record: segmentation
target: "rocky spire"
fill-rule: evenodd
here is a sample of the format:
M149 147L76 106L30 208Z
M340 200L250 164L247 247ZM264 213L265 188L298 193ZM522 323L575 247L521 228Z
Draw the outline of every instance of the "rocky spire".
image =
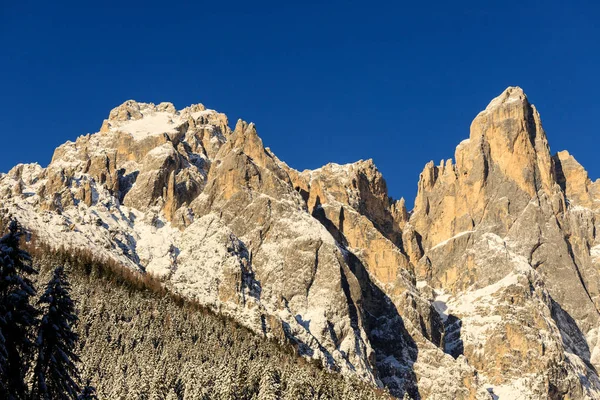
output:
M456 165L449 160L437 167L432 162L426 165L420 177L415 207L411 222L420 232L426 232L424 239L425 246L432 246L449 238L460 232L470 230L483 223L493 225L498 233L507 232L511 224L511 218L503 218L502 214L518 215L527 205L531 199L542 193L549 198L554 198L560 191L556 182L553 162L538 112L528 100L520 87L509 87L502 94L491 101L484 111L479 113L471 124L470 137L457 146L455 154ZM560 209L560 199L556 198L556 208ZM510 202L510 213L507 209Z
M594 188L585 171L568 153L562 152L552 157L539 114L519 87L509 87L476 116L471 125L469 138L457 145L454 166L450 161L436 166L432 161L426 165L419 179L418 193L410 222L420 239L423 253L415 268L417 279L422 279L441 291L455 293L459 305L463 296L479 287L500 288L494 296L496 302L510 290L513 301L516 296L527 296L529 304L517 313L509 307L500 313L500 324L485 323L486 334L471 342L468 332L477 330L478 322L493 312L486 304L480 309L467 309L460 305L449 308L448 313L457 312L457 317L463 319L462 330L466 333L460 345L469 361L484 375L505 381L508 376L538 369L543 365L555 365L560 362L561 341L543 342L527 333L528 327L514 327L514 320L525 319L538 322L538 329L552 331L555 322L561 331L595 333L599 319L598 308L600 289L596 283L600 279L589 248L596 242L594 230L595 220L591 211ZM500 335L511 344L517 336L526 349L543 349L536 360L526 357L514 362L515 370L505 369L496 355L506 351L515 353L516 347L507 349L495 342ZM587 347L571 344L565 345L586 362L592 362ZM521 276L526 285L502 283L512 276ZM543 279L547 294L535 292L539 279ZM555 321L548 325L549 310ZM571 207L567 208L565 198L569 199Z

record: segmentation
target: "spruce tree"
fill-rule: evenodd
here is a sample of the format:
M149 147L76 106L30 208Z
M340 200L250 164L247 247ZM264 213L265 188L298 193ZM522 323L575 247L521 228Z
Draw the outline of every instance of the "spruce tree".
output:
M280 378L277 370L272 366L268 365L261 379L259 389L258 400L276 400L280 397L279 393L280 391Z
M70 285L63 267L56 267L44 293L40 298L38 303L44 311L40 324L36 343L38 352L33 379L33 397L37 399L76 399L80 391L79 386L79 373L75 364L80 359L74 351L78 341L78 335L72 330L78 319L75 310L75 306L70 295Z
M91 385L91 383L89 379L88 379L86 383L81 392L77 398L77 400L98 400L95 387Z
M23 234L22 228L13 220L8 227L8 233L0 239L0 399L23 399L26 394L26 387L25 378L30 366L34 350L33 335L33 328L36 323L37 311L29 301L36 293L29 276L38 273L32 266L30 254L20 248L20 240Z

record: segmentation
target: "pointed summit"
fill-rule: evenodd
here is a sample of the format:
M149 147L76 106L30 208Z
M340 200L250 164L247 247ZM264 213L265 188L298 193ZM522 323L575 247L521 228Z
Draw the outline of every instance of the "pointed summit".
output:
M501 94L492 100L487 106L485 111L489 111L496 108L509 104L516 103L529 104L527 97L521 87L515 86L510 86L504 90Z
M537 136L542 136L545 140L545 134L542 128L540 116L535 107L529 101L523 90L519 87L511 87L506 89L498 96L491 100L487 107L478 114L471 125L471 139L480 135L488 133L489 128L498 128L489 133L499 133L514 139L515 135L522 131L527 131L533 142Z
M110 111L108 121L121 121L138 120L144 117L146 113L156 110L156 106L152 103L146 103L138 102L134 100L128 100L116 107ZM173 105L169 103L173 114L175 111ZM162 105L167 103L161 103Z
M520 189L532 196L539 190L549 193L554 185L553 170L551 156L546 134L542 126L540 115L534 106L530 103L522 89L518 87L509 87L499 96L492 100L485 110L478 114L471 125L470 132L470 145L457 149L457 164L460 157L472 157L474 152L479 153L483 152L485 157L482 166L491 171L496 171L510 180L515 182Z
M486 109L476 116L470 127L470 138L457 145L454 164L435 166L432 162L426 165L419 182L419 189L411 222L420 231L426 232L424 242L428 245L433 246L461 232L471 230L481 223L488 223L495 226L499 233L506 233L510 225L510 218L497 220L490 212L493 208L498 215L509 213L507 206L496 204L499 198L510 203L510 214L518 215L539 192L551 198L556 191L556 181L554 177L554 167L547 139L538 113L520 87L509 87L490 102Z

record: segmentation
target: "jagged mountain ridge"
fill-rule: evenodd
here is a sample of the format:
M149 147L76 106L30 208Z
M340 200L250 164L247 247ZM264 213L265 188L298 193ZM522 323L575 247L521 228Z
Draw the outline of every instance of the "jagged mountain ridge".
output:
M409 214L402 201L390 203L384 179L370 160L346 165L330 164L317 170L299 172L287 166L263 146L254 125L239 121L231 131L226 116L197 104L178 111L169 102L156 105L129 101L112 110L98 134L84 136L58 147L49 166L19 165L0 178L3 216L15 217L46 241L70 247L84 247L130 267L161 276L170 288L236 319L257 332L296 343L301 354L321 359L331 368L385 386L400 397L406 393L415 398L535 398L600 398L600 385L595 367L598 362L598 253L595 216L598 184L590 181L584 169L566 151L551 155L539 115L520 88L510 87L473 120L470 137L457 147L454 161L427 164L421 176L414 210Z

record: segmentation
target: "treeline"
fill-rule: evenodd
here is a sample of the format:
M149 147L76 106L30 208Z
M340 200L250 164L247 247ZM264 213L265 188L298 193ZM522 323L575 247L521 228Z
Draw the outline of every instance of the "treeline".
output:
M165 289L159 280L149 275L137 273L111 260L100 260L88 251L68 251L41 243L30 237L24 248L33 255L34 265L41 272L38 281L47 281L57 265L64 266L70 282L70 292L77 307L79 321L75 326L75 333L80 335L73 352L81 359L77 364L79 375L90 379L88 390L95 389L99 399L171 400L206 399L374 399L389 398L387 393L354 378L345 377L323 369L320 364L298 356L292 345L284 345L257 335L227 317L222 316Z

